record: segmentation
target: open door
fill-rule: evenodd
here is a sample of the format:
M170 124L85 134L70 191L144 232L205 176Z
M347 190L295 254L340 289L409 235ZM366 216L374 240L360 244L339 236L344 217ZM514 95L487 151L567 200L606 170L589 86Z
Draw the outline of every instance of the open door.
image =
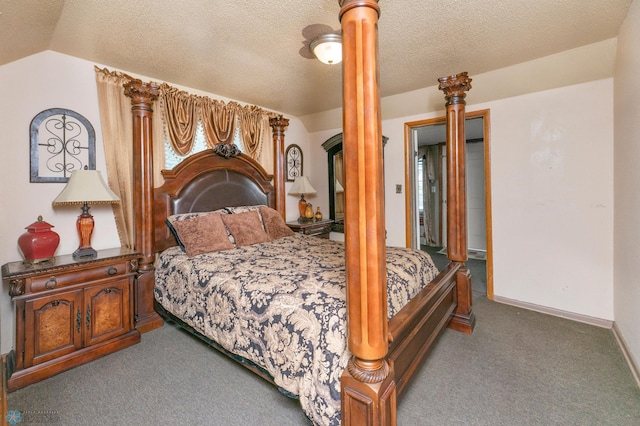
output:
M447 206L446 193L446 174L445 117L405 123L406 212L407 228L407 246L415 248L426 245L446 247L446 210ZM493 298L492 260L491 251L490 170L489 110L466 113L465 132L467 138L466 151L467 220L469 258L487 260L487 297ZM433 153L428 161L426 152L436 153L435 164ZM436 177L431 173L425 173L425 169L436 170ZM426 198L430 198L430 202L425 202ZM425 212L428 207L431 211Z

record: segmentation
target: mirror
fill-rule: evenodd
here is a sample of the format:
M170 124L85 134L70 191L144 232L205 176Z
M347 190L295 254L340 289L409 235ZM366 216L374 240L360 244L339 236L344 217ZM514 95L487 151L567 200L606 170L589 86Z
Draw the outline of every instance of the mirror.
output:
M345 178L343 162L342 139L342 132L333 136L323 143L322 146L328 154L329 201L329 218L335 221L332 230L334 232L344 232L344 209L345 201L344 194ZM382 138L383 148L386 144L388 138L384 136Z

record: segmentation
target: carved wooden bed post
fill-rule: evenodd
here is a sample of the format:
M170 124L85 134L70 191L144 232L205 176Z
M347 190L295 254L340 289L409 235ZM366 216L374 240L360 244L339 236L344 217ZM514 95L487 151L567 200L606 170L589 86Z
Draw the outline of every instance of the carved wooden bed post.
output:
M133 202L135 214L135 249L141 253L136 281L134 310L136 328L143 333L161 326L164 320L154 311L153 300L153 288L154 284L153 263L155 259L154 251L153 196L153 151L152 128L153 112L152 105L158 95L158 86L150 83L144 83L139 80L133 80L125 84L124 89L125 95L131 98L132 106L133 132L133 173L134 191Z
M288 126L289 120L280 116L269 119L269 123L273 130L274 152L274 184L276 196L276 210L281 214L282 218L286 220L285 180L284 163L286 160L284 157L284 141L285 137L284 132Z
M475 326L475 317L471 310L472 300L471 275L465 264L467 260L467 235L465 163L465 147L466 143L465 130L465 92L471 89L471 80L465 72L452 76L439 78L439 89L444 92L446 101L447 191L447 248L448 258L453 262L461 263L461 267L456 274L457 290L457 308L449 327L470 334Z
M388 333L386 279L386 261L382 140L377 58L378 51L377 24L380 11L377 0L340 0L343 47L343 149L346 187L345 196L345 234L348 317L348 346L352 356L342 377L342 425L390 425L396 423L396 388L393 369L385 359L388 351Z

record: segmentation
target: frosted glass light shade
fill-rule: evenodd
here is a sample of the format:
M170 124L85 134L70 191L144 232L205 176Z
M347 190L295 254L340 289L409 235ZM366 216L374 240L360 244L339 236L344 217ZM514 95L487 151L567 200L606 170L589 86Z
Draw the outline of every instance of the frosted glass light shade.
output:
M342 60L342 51L341 36L336 34L325 34L311 41L310 48L316 57L323 63L332 65L340 63Z

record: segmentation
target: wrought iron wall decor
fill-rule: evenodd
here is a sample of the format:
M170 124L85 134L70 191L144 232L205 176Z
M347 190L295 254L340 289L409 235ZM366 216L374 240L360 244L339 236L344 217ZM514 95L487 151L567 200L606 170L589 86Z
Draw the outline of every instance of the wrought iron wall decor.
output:
M30 127L30 182L67 182L73 171L81 169L95 170L95 132L93 126L85 117L71 110L59 108L53 108L42 111L32 119Z
M303 156L301 148L295 144L290 144L285 151L286 167L286 181L294 181L296 177L299 177L303 175Z

